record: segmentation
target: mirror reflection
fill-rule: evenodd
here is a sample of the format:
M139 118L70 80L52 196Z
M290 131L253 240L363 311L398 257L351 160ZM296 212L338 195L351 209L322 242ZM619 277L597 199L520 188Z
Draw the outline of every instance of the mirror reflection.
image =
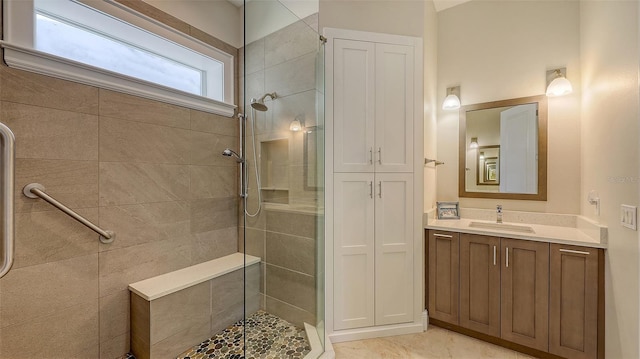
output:
M460 138L461 170L460 197L502 198L546 200L546 98L542 96L508 100L465 106L461 111Z

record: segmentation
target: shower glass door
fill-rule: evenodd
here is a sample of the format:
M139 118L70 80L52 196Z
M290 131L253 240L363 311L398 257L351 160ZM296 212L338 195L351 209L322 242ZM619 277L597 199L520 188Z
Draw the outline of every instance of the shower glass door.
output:
M248 194L241 207L241 245L248 263L259 258L259 265L247 266L245 273L245 322L244 331L246 358L270 357L289 358L318 358L324 351L324 80L324 48L318 32L318 3L305 2L303 7L289 8L276 0L244 2L244 46L240 52L239 73L241 113L245 114L244 124L243 153L246 159L244 176Z

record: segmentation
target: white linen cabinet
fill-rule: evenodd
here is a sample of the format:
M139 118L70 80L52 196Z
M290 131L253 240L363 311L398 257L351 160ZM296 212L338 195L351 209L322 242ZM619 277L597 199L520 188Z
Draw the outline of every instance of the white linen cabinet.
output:
M328 102L327 130L328 136L327 183L331 182L327 189L329 200L327 233L332 245L331 280L327 281L331 287L330 303L334 333L360 328L369 328L372 334L377 327L416 322L420 315L421 279L418 269L422 267L421 257L416 257L416 249L420 254L422 205L422 167L415 160L421 160L422 136L422 117L420 112L422 51L421 41L406 37L355 32L350 32L356 36L329 36L331 50L327 52L327 62L331 62L327 72Z

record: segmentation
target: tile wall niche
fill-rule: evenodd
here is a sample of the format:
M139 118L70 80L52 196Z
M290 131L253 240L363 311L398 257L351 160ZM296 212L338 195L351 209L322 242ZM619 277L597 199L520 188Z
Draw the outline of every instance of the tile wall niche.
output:
M316 273L318 234L322 216L309 210L299 211L295 207L304 206L311 209L322 202L323 193L322 189L314 189L305 182L304 172L306 166L312 174L316 164L304 160L304 133L289 131L291 121L298 118L306 128L322 124L322 118L318 116L318 108L322 108L321 74L317 70L319 40L317 32L318 15L314 14L251 43L240 49L240 93L247 96L241 102L248 117L255 115L256 139L257 145L256 154L263 165L268 154L259 152L268 144L286 140L288 147L288 157L286 163L278 161L277 171L284 171L288 184L286 198L281 197L282 190L277 198L268 197L269 193L264 193L263 200L291 206L277 209L265 205L259 215L254 218L246 216L246 240L242 242L243 228L239 228L241 249L246 248L246 253L262 258L263 274L261 290L264 295L263 309L300 327L305 322L316 325L316 278L323 273ZM278 99L264 101L269 108L267 112L251 112L250 100L272 92L277 92ZM248 211L254 213L257 206L257 195L254 172L250 171ZM246 153L250 163L249 169L253 168L253 153L250 125L248 121ZM266 177L265 168L261 168L262 175ZM262 183L269 183L265 177Z
M12 129L16 137L16 240L15 263L10 273L0 281L0 358L118 358L129 351L129 283L230 254L238 250L237 164L220 154L225 147L237 148L237 120L14 69L1 65L0 70L0 120ZM28 199L21 194L23 186L32 182L40 182L48 193L102 227L117 232L117 239L111 244L100 244L96 234L40 199ZM178 19L155 12L153 16L181 23ZM198 30L185 25L193 35Z

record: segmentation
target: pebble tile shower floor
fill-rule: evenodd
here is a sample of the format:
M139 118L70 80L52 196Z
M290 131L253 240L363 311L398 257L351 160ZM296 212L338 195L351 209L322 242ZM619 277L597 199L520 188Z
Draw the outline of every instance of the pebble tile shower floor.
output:
M238 359L292 359L303 358L311 349L305 331L278 317L263 311L258 311L246 319L246 336L247 340L246 357L243 352L243 320L239 321L222 332L182 353L176 359L204 359L215 358ZM135 359L134 355L128 354L124 359Z

